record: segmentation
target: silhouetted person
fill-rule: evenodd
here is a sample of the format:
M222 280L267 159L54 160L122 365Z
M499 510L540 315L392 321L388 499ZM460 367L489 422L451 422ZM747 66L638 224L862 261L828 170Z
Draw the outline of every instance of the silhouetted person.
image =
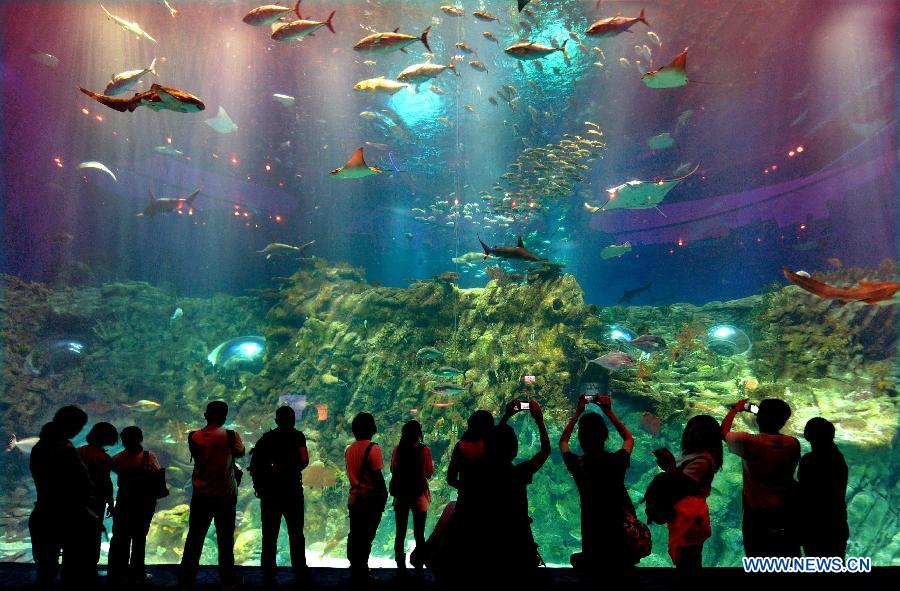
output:
M472 479L471 475L480 470L482 460L485 454L486 440L494 426L494 417L487 410L476 410L469 418L467 422L467 428L462 437L456 444L453 449L447 471L447 483L458 490L458 502L463 501L466 493L467 475Z
M610 432L602 416L597 413L583 414L587 400L582 396L575 412L563 431L559 444L566 467L572 475L579 492L581 511L582 552L572 555L572 566L583 572L619 575L636 561L625 554L625 513L635 514L634 508L624 483L635 441L629 431L612 410L610 396L599 396L595 402L608 417L623 440L622 448L612 453L604 449ZM576 421L578 425L578 438L583 454L579 456L570 450L569 443Z
M812 445L812 450L801 458L797 474L799 485L800 539L806 556L845 557L849 535L846 500L846 490L848 478L848 468L843 456L834 442L834 425L820 416L809 420L804 428L804 438Z
M787 402L777 399L767 399L760 402L757 417L760 435L731 431L733 420L738 412L748 411L746 398L738 402L728 413L722 423L722 432L729 449L743 459L743 532L745 556L800 556L800 546L796 535L795 518L796 483L793 476L800 458L800 445L796 438L778 433L792 414Z
M141 584L145 582L145 557L146 539L156 507L157 495L150 484L151 473L161 469L156 455L142 447L143 433L137 426L129 426L122 430L121 439L124 450L112 457L112 469L117 475L118 492L115 513L113 519L113 532L108 559L110 578L119 582L129 579L132 583Z
M181 563L180 580L182 586L190 586L194 583L205 538L211 523L215 521L220 579L223 588L234 587L238 582L234 572L234 536L236 515L237 487L234 459L243 457L245 449L238 434L234 431L222 428L227 419L228 407L222 400L208 403L205 415L207 426L188 435L189 448L195 465L192 476L193 492L190 505L189 527Z
M392 452L390 492L394 499L395 524L396 528L394 550L398 572L404 573L406 568L405 543L408 522L410 511L413 517L413 530L417 548L425 545L425 523L431 497L428 480L434 473L433 461L429 448L422 443L422 430L419 421L411 420L404 425L401 432L401 440ZM421 562L417 562L417 569L421 567Z
M385 507L387 493L382 473L384 465L380 447L371 440L377 431L374 417L368 413L359 413L352 421L351 428L356 441L345 450L346 468L351 487L349 493L348 503L350 526L347 544L347 554L350 562L351 580L356 584L368 581L368 561L373 541Z
M86 444L77 449L78 455L87 470L95 489L95 498L91 509L98 517L98 527L90 549L90 557L95 568L100 558L102 532L104 531L103 520L105 515L111 515L114 507L113 492L113 485L110 477L111 459L105 448L114 445L120 440L118 433L113 425L107 422L99 422L93 426L86 437Z
M82 430L87 421L87 415L77 406L65 406L58 411L51 422L44 425L40 433L40 438L30 454L30 468L35 484L37 496L29 521L33 558L37 567L36 583L41 587L50 586L59 570L59 555L63 554L63 582L75 586L84 585L95 573L91 560L91 550L95 533L99 528L99 518L92 509L97 504L94 486L85 467L70 440Z
M507 580L530 581L542 562L532 533L527 490L535 475L550 455L551 447L541 408L535 400L530 400L528 409L519 409L519 401L511 401L499 423L492 431L488 442L487 453L490 466L489 477L491 496L491 520L481 524L481 537L488 543L484 566L491 569L489 575ZM506 422L518 412L527 412L534 418L540 435L540 448L533 457L517 464L513 463L518 453L518 441L514 429Z
M277 408L275 415L276 428L265 433L251 452L252 456L250 468L256 493L260 500L262 535L261 564L265 585L269 586L275 583L277 542L283 517L285 521L290 547L291 564L297 580L307 580L308 572L305 556L304 517L304 498L302 482L302 471L310 464L305 435L295 428L296 416L294 409L288 406Z
M721 427L714 417L707 415L697 415L690 419L684 429L681 442L681 455L677 460L666 447L654 451L659 467L675 477L675 491L674 518L668 524L668 552L676 568L688 574L695 575L702 567L702 551L704 542L712 536L708 501L714 474L722 467L723 451Z

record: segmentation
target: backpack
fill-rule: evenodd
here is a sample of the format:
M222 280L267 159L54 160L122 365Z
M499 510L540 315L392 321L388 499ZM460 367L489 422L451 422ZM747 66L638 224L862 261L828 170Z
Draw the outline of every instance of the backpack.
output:
M654 477L647 489L643 501L646 505L645 509L647 517L649 523L665 524L670 522L674 519L675 513L674 506L683 496L680 490L678 479L683 469L693 461L701 460L710 461L706 456L699 456L690 461L685 463L674 473L661 472Z
M256 496L260 498L279 489L284 486L284 474L289 473L288 467L283 464L284 456L289 451L291 455L306 445L300 445L300 440L304 441L302 432L296 431L282 433L280 439L278 430L269 430L260 439L250 453L251 458L248 468ZM302 485L302 477L298 465L297 476L297 482L298 486ZM280 472L282 477L280 483L278 476Z
M256 497L261 498L270 492L274 482L274 466L271 456L267 453L266 436L264 435L257 444L249 451L251 458L248 468Z
M410 458L404 458L404 462L395 464L395 470L390 481L389 490L391 496L409 499L416 498L424 493L427 483L422 475L423 460L422 455L423 444L417 444L414 448ZM399 449L397 453L399 459L401 453Z

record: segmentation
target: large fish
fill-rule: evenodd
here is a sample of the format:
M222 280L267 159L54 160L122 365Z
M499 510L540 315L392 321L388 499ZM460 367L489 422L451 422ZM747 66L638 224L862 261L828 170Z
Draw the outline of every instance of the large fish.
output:
M374 166L368 166L364 159L364 150L361 146L349 159L344 165L331 171L330 174L333 178L346 179L356 179L379 174L384 170Z
M116 96L132 89L142 77L148 73L158 76L158 74L155 70L156 57L147 68L127 71L112 76L110 81L104 89L104 94L108 96Z
M147 33L135 22L131 22L111 14L101 3L100 5L102 10L106 13L107 17L127 31L134 34L139 38L144 38L154 43L158 43L152 36Z
M252 26L260 26L271 25L292 12L297 13L300 19L299 10L300 0L298 0L293 8L288 6L270 5L265 5L257 7L248 12L243 18L243 22Z
M155 111L166 110L184 113L198 112L205 109L205 104L197 97L181 90L153 83L148 91L137 93L130 99L117 98L99 94L80 87L80 91L103 105L120 112L132 112L142 105Z
M516 247L490 247L478 237L479 242L484 252L484 259L491 255L501 258L530 261L537 262L541 262L546 260L531 252L526 249L521 236L518 239Z
M900 283L896 282L858 280L859 287L851 288L839 288L791 271L787 267L783 268L784 275L790 282L811 293L824 299L835 299L843 303L858 301L870 304L882 302L891 303L898 303L894 299L895 294L900 290Z
M160 214L173 213L180 213L184 211L190 211L192 207L192 203L199 193L201 189L198 189L186 197L166 198L156 198L152 190L149 190L149 202L143 211L136 216L140 217L153 217Z
M460 76L456 68L456 57L454 56L447 65L428 63L415 64L406 68L397 76L397 80L403 82L412 84L417 87L419 85L427 81L435 78L443 72L448 69L452 70L456 76Z
M332 11L325 21L317 21L305 19L296 20L281 26L274 30L271 36L273 40L285 42L295 41L304 37L309 36L322 27L327 27L334 35L335 31L332 25L332 21L335 11Z
M657 89L666 88L674 88L684 86L689 82L686 70L686 60L688 48L686 48L679 54L668 64L658 69L646 72L642 76L642 80L646 86Z
M592 24L585 32L586 35L592 36L598 38L610 38L629 30L632 26L638 22L643 22L646 26L650 26L645 17L645 12L643 8L638 17L631 18L618 15L612 17L599 20Z
M504 50L509 55L520 60L533 60L542 58L556 51L560 51L567 56L565 48L568 38L558 47L552 47L528 41L514 44Z
M308 247L314 244L314 240L300 246L295 246L282 243L269 243L264 249L256 252L263 254L266 254L266 260L270 260L273 256L282 255L300 255Z
M386 79L381 75L380 77L361 81L354 85L354 90L365 92L380 92L392 95L409 86L408 84L393 80Z
M424 31L420 37L399 33L399 27L392 32L380 32L367 36L362 39L353 47L355 51L375 54L385 54L396 51L403 51L408 46L420 40L430 53L431 49L428 43L428 34L431 27L429 26Z

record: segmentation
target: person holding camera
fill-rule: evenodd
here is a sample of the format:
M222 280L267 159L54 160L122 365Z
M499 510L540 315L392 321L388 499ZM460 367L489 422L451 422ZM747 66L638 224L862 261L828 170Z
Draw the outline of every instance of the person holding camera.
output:
M238 433L223 428L227 418L228 406L224 401L212 401L207 406L205 414L207 425L203 428L188 434L188 445L194 464L192 478L193 492L190 504L188 531L181 563L180 582L182 587L191 587L195 582L204 541L212 521L214 520L217 540L220 581L223 588L234 588L238 582L234 569L234 537L238 486L241 473L234 460L244 456L245 448Z
M563 431L559 443L565 464L572 476L578 489L581 505L582 552L572 555L571 563L577 570L596 573L607 571L617 574L627 570L634 562L626 552L626 535L625 528L626 514L634 515L635 511L624 483L635 441L630 432L613 411L611 397L607 395L582 395L579 400L578 406ZM595 412L585 413L586 405L595 403L610 420L623 441L621 448L614 452L607 451L605 447L610 432L601 414ZM578 424L578 440L584 455L578 455L571 451L569 442L576 423Z
M745 556L775 556L800 557L800 547L796 531L794 514L797 486L793 476L800 460L800 445L798 439L780 433L792 413L787 403L779 399L765 399L757 406L748 404L748 399L743 399L733 406L722 422L722 434L731 452L743 459L743 530ZM730 431L737 412L755 412L760 434Z
M382 472L384 464L380 446L371 440L377 431L375 420L372 414L363 412L356 415L350 426L356 441L345 450L346 469L350 486L348 504L350 527L347 543L347 556L350 563L351 581L355 584L363 584L369 580L368 562L373 542L385 508L388 493Z
M492 505L490 522L482 524L483 539L489 541L485 557L492 559L494 574L507 580L511 578L527 581L542 563L531 529L532 520L529 515L527 489L533 478L549 457L551 447L541 408L535 400L514 400L507 405L506 410L498 425L491 432L487 446L487 460L490 467L490 476ZM518 453L518 440L515 432L507 421L520 412L529 413L534 420L539 431L540 449L529 459L517 464L513 463Z
M696 574L702 567L702 554L703 544L712 535L708 501L714 474L721 468L723 461L723 452L721 428L717 420L709 415L696 415L689 420L682 434L681 447L682 454L678 459L665 447L653 451L659 467L674 478L675 491L672 520L666 524L669 532L668 552L677 569L687 574Z

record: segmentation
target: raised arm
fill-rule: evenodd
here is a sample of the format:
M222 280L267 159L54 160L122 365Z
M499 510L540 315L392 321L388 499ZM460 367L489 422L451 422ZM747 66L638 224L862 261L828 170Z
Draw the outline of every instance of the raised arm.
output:
M507 403L504 414L502 416L498 424L506 424L511 417L517 412L517 403L518 399L513 399Z
M602 410L613 424L623 441L622 449L629 455L632 453L634 446L634 440L630 432L627 428L616 415L612 409L612 402L610 396L601 396L598 401Z
M747 403L749 399L742 399L732 407L726 415L722 422L721 429L723 438L725 438L731 430L733 425L733 422L738 412L744 411Z
M570 452L569 442L575 426L577 422L584 410L586 405L586 399L582 396L580 396L578 405L569 421L566 425L561 435L559 442L560 451L564 454Z
M539 405L535 400L530 400L530 412L536 423L539 430L540 440L540 450L528 461L531 463L533 471L537 472L546 461L551 453L551 446L548 433L545 424L542 411Z

